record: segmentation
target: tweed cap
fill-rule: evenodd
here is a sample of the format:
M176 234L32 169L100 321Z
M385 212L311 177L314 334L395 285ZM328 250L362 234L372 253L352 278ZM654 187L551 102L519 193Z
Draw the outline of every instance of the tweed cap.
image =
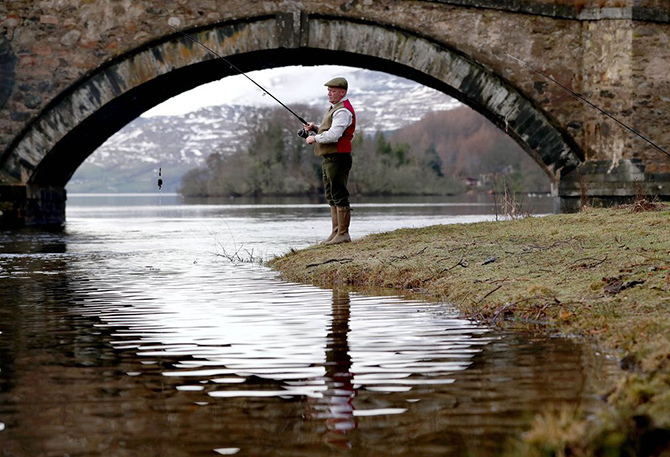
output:
M324 86L331 87L344 88L342 89L348 90L348 84L347 80L343 77L335 77L324 84Z

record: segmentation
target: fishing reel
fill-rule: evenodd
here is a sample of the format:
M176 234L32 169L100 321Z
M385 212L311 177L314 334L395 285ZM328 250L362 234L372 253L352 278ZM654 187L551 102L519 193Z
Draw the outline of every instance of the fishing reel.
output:
M306 129L302 128L297 132L297 136L305 139L309 137L309 136L313 136L317 134L315 132L311 130L307 131Z

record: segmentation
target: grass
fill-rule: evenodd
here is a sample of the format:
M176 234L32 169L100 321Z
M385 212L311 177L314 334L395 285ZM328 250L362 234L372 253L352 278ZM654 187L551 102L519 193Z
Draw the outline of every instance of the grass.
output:
M371 235L344 245L311 247L300 251L292 251L267 263L286 279L325 286L344 284L402 289L409 293L427 294L454 304L467 316L495 326L523 328L583 337L619 358L625 370L615 389L607 393L605 407L598 417L586 417L581 411L554 411L537 418L515 452L532 456L567 455L670 455L670 204L640 204L608 209L585 209L582 213L461 225L436 226Z

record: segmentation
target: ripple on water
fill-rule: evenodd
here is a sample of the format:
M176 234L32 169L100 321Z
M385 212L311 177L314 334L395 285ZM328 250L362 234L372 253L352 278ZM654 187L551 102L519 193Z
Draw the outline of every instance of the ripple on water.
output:
M218 402L246 402L233 405L261 405L273 399L282 405L301 404L298 416L326 424L326 429L349 433L362 427L376 429L384 424L384 438L393 441L394 430L412 427L415 445L447 426L458 436L478 435L483 447L499 448L499 437L526 425L530 412L540 408L535 402L574 402L587 404L592 396L583 374L575 381L575 368L582 372L584 360L575 355L572 343L563 341L570 349L559 346L544 354L549 342L501 334L459 317L455 310L442 304L406 300L393 296L366 296L340 288L332 291L274 281L263 268L244 268L247 277L194 284L182 283L178 294L154 298L127 289L114 306L96 301L85 303L80 312L94 316L111 332L111 344L118 350L133 351L143 362L161 364L160 376L171 381L179 392L191 395L199 405L210 407ZM431 425L417 431L410 424L421 423L429 417ZM98 294L113 296L113 289ZM192 293L199 299L184 300ZM283 411L275 402L268 404ZM385 418L383 423L368 422Z

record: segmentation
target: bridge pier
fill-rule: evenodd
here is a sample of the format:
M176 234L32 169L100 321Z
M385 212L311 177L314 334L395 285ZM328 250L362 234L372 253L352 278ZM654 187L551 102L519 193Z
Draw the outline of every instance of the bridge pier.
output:
M65 224L65 215L66 193L65 188L60 186L45 186L30 184L26 185L8 185L0 186L0 228L14 228L37 225L48 226L59 226Z
M557 187L557 197L555 197L554 211L558 213L579 211L583 205L600 206L609 206L618 204L631 203L638 196L645 196L662 200L670 200L670 165L661 167L656 164L649 165L639 159L621 159L616 163L606 160L593 160L585 162L567 174L562 176Z

